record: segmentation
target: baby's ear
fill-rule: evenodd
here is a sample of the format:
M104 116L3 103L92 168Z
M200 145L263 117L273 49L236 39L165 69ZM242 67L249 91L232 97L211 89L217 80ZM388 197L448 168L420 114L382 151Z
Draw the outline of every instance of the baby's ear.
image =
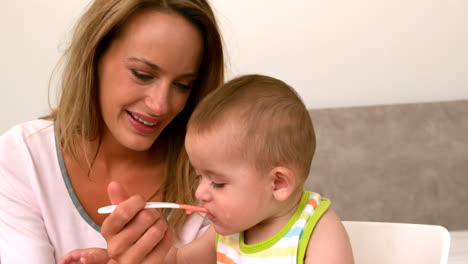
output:
M294 191L296 186L296 178L293 171L285 167L279 166L274 168L270 171L269 175L272 180L273 188L273 195L277 201L283 201L287 200Z

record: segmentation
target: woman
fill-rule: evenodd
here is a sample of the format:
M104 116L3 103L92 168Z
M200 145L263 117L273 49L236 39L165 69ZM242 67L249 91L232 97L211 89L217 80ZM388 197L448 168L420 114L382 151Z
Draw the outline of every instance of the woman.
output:
M108 247L110 255L120 262L133 263L158 260L165 255L165 250L172 241L173 232L175 245L182 245L196 238L203 230L206 221L199 215L187 216L181 211L172 212L167 223L168 211L141 210L145 201L167 201L194 204L193 181L183 145L187 119L198 102L223 81L223 54L220 34L211 8L205 0L95 0L78 22L71 44L65 56L59 105L47 117L17 125L0 137L0 246L2 264L17 263L54 263L71 249L93 247ZM98 207L123 202L108 218L97 213ZM128 250L121 252L120 248L130 248L122 243L136 243ZM105 240L99 232L101 224ZM111 201L107 194L108 184Z

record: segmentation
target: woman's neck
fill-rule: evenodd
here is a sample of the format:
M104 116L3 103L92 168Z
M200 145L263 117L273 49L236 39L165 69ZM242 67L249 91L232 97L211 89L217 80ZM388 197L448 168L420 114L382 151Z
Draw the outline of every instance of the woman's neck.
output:
M93 150L97 152L100 159L104 161L111 166L121 163L146 164L149 162L154 162L156 153L157 154L162 151L157 151L156 145L144 151L138 151L130 149L119 142L109 133L104 133L99 139L91 142Z
M64 162L72 185L76 195L84 209L94 222L100 225L106 217L97 213L97 209L110 203L107 194L107 187L110 181L118 181L129 195L141 195L145 200L162 201L162 192L158 192L165 182L165 167L164 152L150 151L138 152L125 149L114 143L103 138L101 141L97 140L92 141L80 147L76 156L70 153L64 152ZM82 143L83 141L77 139L76 143Z
M150 175L152 171L164 171L165 157L164 153L164 148L155 146L145 151L136 151L128 148L122 145L111 136L104 135L100 138L89 142L86 158L88 160L84 167L89 168L88 172L90 179L97 178L108 180L114 180L123 183L139 182ZM162 177L159 177L158 183L162 181ZM161 173L157 173L162 176Z

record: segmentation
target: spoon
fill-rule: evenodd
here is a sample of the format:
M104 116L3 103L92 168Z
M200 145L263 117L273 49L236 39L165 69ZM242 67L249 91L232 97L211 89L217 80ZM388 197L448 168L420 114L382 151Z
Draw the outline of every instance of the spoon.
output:
M144 208L146 209L153 208L168 208L181 209L185 210L187 214L191 214L192 212L196 212L207 213L207 209L203 207L190 205L173 203L163 202L147 202ZM99 208L98 211L99 214L108 214L113 212L117 206L118 205L109 205L111 206L107 206Z

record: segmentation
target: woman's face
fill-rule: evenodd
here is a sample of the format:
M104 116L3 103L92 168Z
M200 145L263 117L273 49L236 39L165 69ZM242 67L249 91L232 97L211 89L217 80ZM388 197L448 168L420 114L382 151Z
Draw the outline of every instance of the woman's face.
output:
M198 69L202 58L203 42L201 34L198 29L183 17L174 13L151 10L147 10L140 13L129 20L121 35L115 39L104 53L98 63L99 95L99 101L104 123L104 129L103 138L112 140L126 148L137 151L148 150L163 130L183 109L191 92L192 85L197 77Z

